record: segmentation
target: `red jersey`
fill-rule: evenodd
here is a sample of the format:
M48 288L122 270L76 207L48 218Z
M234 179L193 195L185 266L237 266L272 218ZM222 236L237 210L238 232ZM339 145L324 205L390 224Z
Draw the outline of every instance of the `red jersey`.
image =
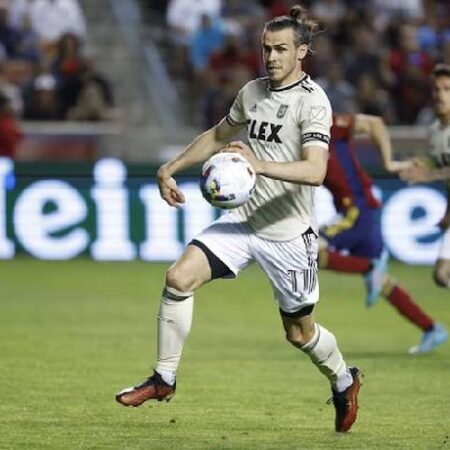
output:
M324 186L328 188L331 192L336 209L341 212L352 206L372 208L378 208L382 205L374 196L372 192L372 180L363 169L356 156L353 140L354 115L333 115L333 125L331 131L330 151L326 177L324 181Z

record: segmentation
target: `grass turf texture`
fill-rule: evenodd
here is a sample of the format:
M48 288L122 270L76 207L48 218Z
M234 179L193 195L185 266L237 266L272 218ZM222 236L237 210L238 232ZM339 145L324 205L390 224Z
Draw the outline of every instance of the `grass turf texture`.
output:
M400 317L382 300L369 311L364 306L363 281L357 277L321 272L321 302L317 309L318 321L335 333L348 363L361 366L367 375L360 397L360 416L351 433L342 436L333 432L334 408L324 404L330 394L327 381L303 354L285 342L276 305L272 302L270 287L257 267L251 267L236 281L218 281L201 289L197 294L193 330L189 338L179 373L177 396L169 403L148 403L136 409L122 407L114 401L114 394L123 387L143 380L149 372L155 356L155 318L166 265L142 263L96 263L85 260L66 262L41 262L29 259L0 262L0 449L207 449L312 449L349 448L450 449L450 345L442 346L434 354L410 357L406 350L420 339L419 332ZM392 271L411 291L428 311L446 325L450 325L450 292L433 287L430 268L392 264Z

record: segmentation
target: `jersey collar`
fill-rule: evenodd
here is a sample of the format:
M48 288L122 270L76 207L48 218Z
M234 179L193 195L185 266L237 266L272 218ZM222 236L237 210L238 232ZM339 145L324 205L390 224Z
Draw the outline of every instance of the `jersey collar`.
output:
M301 82L305 81L308 76L306 73L303 73L303 76L298 80L286 86L281 87L277 88L273 88L269 86L269 90L273 92L278 92L288 90L293 88L300 84Z

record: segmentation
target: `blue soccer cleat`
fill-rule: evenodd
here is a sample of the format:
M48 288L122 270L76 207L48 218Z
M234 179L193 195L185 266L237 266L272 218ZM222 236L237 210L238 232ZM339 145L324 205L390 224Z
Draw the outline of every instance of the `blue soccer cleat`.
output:
M423 333L421 341L418 345L413 347L409 349L409 354L420 354L427 353L433 351L437 347L447 341L448 337L448 333L445 327L441 324L435 324L432 329Z
M385 248L380 257L372 261L373 265L372 269L364 275L367 292L366 305L370 307L375 304L378 300L382 291L384 283L388 265L389 256L389 252Z

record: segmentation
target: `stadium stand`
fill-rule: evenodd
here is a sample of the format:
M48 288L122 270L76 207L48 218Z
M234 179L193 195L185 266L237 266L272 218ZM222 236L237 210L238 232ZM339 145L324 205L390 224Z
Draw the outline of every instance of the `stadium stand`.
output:
M0 90L9 103L8 114L16 119L25 131L25 138L17 142L16 159L39 158L40 152L30 152L31 141L40 134L60 136L69 129L71 135L83 140L83 126L87 126L86 138L92 144L93 129L99 130L93 151L71 152L75 159L87 154L92 158L109 155L135 161L166 160L170 154L197 134L198 129L210 126L226 113L237 91L247 79L264 74L259 47L261 28L266 19L288 12L295 0L202 0L194 3L186 0L103 0L0 0ZM436 61L450 61L450 5L445 0L323 0L309 1L300 2L312 11L324 31L314 39L318 54L308 59L305 70L325 87L337 112L358 112L381 115L390 126L420 126L428 124L433 118L429 103L428 74ZM410 146L409 132L393 128L393 137L400 136L400 149ZM414 142L410 152L416 151L422 141ZM30 122L45 124L39 128ZM32 135L27 137L27 130L33 130Z
M300 2L308 7L325 32L316 39L320 57L310 57L305 70L321 83L329 95L336 111L382 114L387 123L394 125L419 125L429 121L429 84L428 77L434 62L450 60L450 4L443 0L414 0L404 1L370 0L317 0ZM158 17L159 24L166 19L165 42L172 47L170 54L177 55L177 67L170 66L173 76L190 85L203 87L190 91L197 95L196 104L202 111L201 117L194 117L200 126L207 126L226 111L243 77L243 70L247 71L247 77L262 74L257 48L262 22L273 16L286 13L295 1L285 0L221 0L219 9L217 0L196 1L197 9L187 16L187 2L180 0L169 0L167 9L146 0L141 0L142 7L148 11L150 17Z

